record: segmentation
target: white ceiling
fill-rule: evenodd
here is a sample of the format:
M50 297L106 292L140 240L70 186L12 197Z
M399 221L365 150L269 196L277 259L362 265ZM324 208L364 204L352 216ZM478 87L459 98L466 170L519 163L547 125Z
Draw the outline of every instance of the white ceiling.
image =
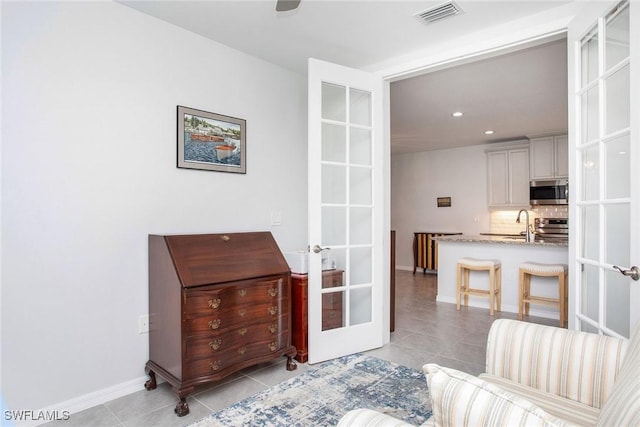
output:
M567 61L566 38L546 44L396 82L391 84L391 136L393 153L404 153L436 149L468 146L481 143L504 141L542 133L567 131ZM463 117L454 117L450 114L456 111L464 112ZM484 130L494 130L494 135L485 135Z
M400 0L392 1L366 0L353 1L335 0L303 0L295 11L275 13L275 0L194 1L182 0L117 0L125 5L223 44L301 74L306 74L307 58L312 57L356 68L374 69L394 58L400 58L425 47L561 6L569 1L519 0L499 1L461 0L456 2L463 10L462 14L427 25L417 19L413 14L443 3L439 1ZM392 84L392 154L468 145L566 128L566 45L560 41L491 59L447 69ZM453 121L449 115L454 110L463 110L466 115ZM481 133L488 127L493 127L496 133L490 138Z

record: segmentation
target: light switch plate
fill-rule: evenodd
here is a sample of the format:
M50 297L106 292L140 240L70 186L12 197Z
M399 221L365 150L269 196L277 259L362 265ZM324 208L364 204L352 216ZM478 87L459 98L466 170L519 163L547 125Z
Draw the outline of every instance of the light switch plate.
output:
M272 211L271 214L271 225L274 226L278 226L282 224L282 213L279 211Z

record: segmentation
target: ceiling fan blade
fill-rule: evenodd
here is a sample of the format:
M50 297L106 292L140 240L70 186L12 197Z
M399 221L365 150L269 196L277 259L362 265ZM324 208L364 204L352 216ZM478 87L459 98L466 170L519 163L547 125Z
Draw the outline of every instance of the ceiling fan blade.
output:
M277 0L276 7L276 11L281 12L293 10L297 8L300 3L301 0Z

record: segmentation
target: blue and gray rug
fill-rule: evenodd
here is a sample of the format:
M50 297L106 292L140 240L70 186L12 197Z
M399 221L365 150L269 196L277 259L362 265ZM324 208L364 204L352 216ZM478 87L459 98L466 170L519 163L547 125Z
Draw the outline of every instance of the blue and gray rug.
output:
M359 408L369 408L391 415L414 425L420 425L432 414L425 376L422 372L373 357L356 354L325 362L297 376L217 412L191 425L191 427L270 426L276 427L293 426L305 427L310 426L335 426L343 415L349 410Z

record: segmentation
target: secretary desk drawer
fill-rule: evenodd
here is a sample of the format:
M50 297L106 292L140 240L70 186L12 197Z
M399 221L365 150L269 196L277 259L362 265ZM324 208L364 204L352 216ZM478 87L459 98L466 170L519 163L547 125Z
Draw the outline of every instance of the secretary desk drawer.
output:
M285 332L269 339L265 339L246 343L239 343L215 354L194 360L188 363L189 377L196 378L219 374L230 369L237 370L236 365L242 362L258 358L262 358L278 351L288 346L288 332Z
M289 299L284 300L277 300L255 305L243 305L227 310L216 312L210 315L185 320L185 327L186 337L201 334L208 334L226 331L241 325L244 326L277 321L283 313L288 313Z
M289 278L277 277L269 280L256 280L237 282L232 285L208 286L193 290L185 291L184 300L184 307L185 317L188 318L199 316L216 314L228 310L236 309L240 306L252 305L266 303L273 301L277 301L282 298L288 299L288 286L284 286Z
M241 347L246 344L261 341L271 341L275 340L279 343L282 338L282 334L289 332L288 327L289 321L288 316L282 316L270 322L242 326L220 333L199 337L194 337L186 339L186 350L185 355L187 360L192 360L206 357L217 356Z

